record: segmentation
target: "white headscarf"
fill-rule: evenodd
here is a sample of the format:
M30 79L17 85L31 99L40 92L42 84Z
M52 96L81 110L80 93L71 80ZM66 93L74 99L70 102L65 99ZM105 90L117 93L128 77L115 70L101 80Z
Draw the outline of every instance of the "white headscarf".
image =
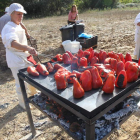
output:
M10 5L9 8L8 13L10 16L12 12L15 11L21 12L26 14L27 13L24 9L24 8L21 4L17 3L14 3Z

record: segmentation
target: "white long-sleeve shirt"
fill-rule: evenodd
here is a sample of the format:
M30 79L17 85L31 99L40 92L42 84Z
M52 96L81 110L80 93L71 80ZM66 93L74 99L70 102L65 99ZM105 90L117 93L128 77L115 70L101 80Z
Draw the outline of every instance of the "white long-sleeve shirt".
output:
M22 25L18 25L11 21L9 21L4 27L2 30L1 34L3 43L6 49L6 58L8 66L8 67L12 68L10 67L25 67L23 66L31 62L27 61L27 58L30 54L28 52L24 52L20 50L16 49L12 47L11 46L12 41L14 41L14 40L22 44L23 45L27 45L27 41L25 33L25 30L20 26Z
M139 26L136 24L140 22L140 12L136 17L134 22L136 29L137 34L139 31L140 33L140 26Z
M1 17L0 18L0 35L3 28L6 24L8 22L12 19L11 18L9 14L5 14Z

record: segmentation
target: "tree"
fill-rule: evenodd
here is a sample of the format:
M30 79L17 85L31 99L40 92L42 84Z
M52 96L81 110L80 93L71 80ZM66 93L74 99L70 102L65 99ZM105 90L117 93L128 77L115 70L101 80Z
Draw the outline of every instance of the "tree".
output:
M5 8L10 5L11 0L1 0L0 3L0 15L1 15L5 12Z

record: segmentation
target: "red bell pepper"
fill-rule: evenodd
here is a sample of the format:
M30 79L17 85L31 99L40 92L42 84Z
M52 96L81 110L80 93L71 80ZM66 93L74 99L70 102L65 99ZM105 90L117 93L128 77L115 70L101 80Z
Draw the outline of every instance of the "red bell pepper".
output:
M84 56L84 51L80 49L79 50L77 55L79 59L80 58Z
M81 74L82 73L75 70L74 71L73 69L72 74L76 74L76 76L79 80L81 75Z
M131 61L127 61L124 66L125 67L125 71L126 69L127 71L129 64L133 63Z
M99 55L99 59L100 63L104 63L105 59L108 57L106 52L101 50L100 49Z
M71 63L71 70L78 70L79 65L78 60L78 58L74 56Z
M102 90L106 93L110 93L108 94L113 93L115 81L115 76L112 74L108 74L105 79L103 83L103 85Z
M57 73L54 78L55 78L56 82L57 89L61 89L59 90L64 89L66 88L68 84L67 85L66 77L64 73Z
M99 75L103 78L104 78L112 71L108 69L103 68L105 69L100 69L99 71Z
M60 74L65 74L66 77L71 74L71 72L64 68L60 68L60 70L59 68L55 74L54 73L54 78L56 74L57 76L58 72Z
M125 60L124 57L122 53L121 53L116 54L120 57L121 61L125 64Z
M84 51L84 57L87 58L87 62L90 62L90 51Z
M67 64L71 64L71 58L68 53L64 53L63 56L63 63L67 65Z
M51 59L51 62L57 62L55 61L62 62L63 60L62 55L61 54L57 54L56 56Z
M94 56L96 56L99 60L99 53L95 51L94 52Z
M127 84L127 76L125 70L121 70L117 77L115 82L115 86L119 88L125 88ZM122 62L122 61L121 60L121 62Z
M76 78L73 78L73 84L74 82L73 89L73 94L74 98L79 98L83 97L85 93L84 90Z
M39 74L34 66L28 66L27 71L30 75L35 76L39 76Z
M73 83L73 79L74 77L77 78L76 75L77 74L71 73L66 77L68 83Z
M63 59L61 54L57 54L56 57L58 62L62 62L63 60Z
M41 74L45 76L49 75L49 73L44 64L38 64L36 68L37 71Z
M125 64L121 61L117 63L117 67L116 74L117 76L121 70L125 70L124 65Z
M53 65L49 62L47 62L46 65L46 67L49 73L50 73L54 72L54 68Z
M91 48L90 50L89 48L90 53L89 62L91 62L91 60L94 56L94 51L92 47Z
M71 59L72 60L74 56L72 54L70 51L66 51L66 53L68 53Z
M110 64L111 60L111 58L109 57L104 60L104 64Z
M92 88L95 89L100 88L103 84L102 78L100 76L98 71L96 67L94 67L91 69L92 79Z
M103 64L97 63L94 64L95 67L99 66L103 66Z
M90 51L90 52L94 49L91 47L87 49L86 50L86 51Z
M82 66L87 66L88 65L87 62L87 58L83 57L81 59L80 57L79 63L79 67Z
M110 51L112 52L108 52L108 55L110 58L114 58L115 53L113 52L115 51Z
M126 71L127 77L127 82L133 82L137 80L138 79L138 75L133 71L129 70Z
M90 66L92 66L96 63L99 63L99 59L95 56L94 57L93 56L91 60L90 63L91 61Z
M89 70L90 71L91 70L93 66L82 66L78 68L79 73L80 72L84 72L85 70Z
M82 86L84 90L84 91L88 91L92 89L92 76L90 71L88 70L84 71L81 75L80 79L80 83Z
M120 55L115 54L114 59L118 60L116 61L118 62L122 61L121 60L119 56Z
M139 75L139 67L136 65L132 63L131 62L128 66L127 71L126 69L127 78L127 82L133 82L137 80Z
M108 56L117 60L117 62L121 61L120 57L116 54L115 53L114 51L110 51L112 52L108 52Z
M54 67L55 72L56 71L61 68L65 68L59 64L55 64Z
M97 65L94 64L94 67L95 65L98 70L98 73L101 69L105 69L105 66L103 64Z
M140 59L139 57L138 65L140 65Z
M138 67L137 63L133 62L129 64L128 69L135 71L133 72L138 72L139 67Z
M72 55L76 57L78 58L78 54L76 53Z
M137 76L140 76L140 66L138 66L139 71L139 75Z
M27 60L34 64L35 66L37 63L34 59L32 55L31 55L27 57Z
M104 64L104 67L107 69L112 70L112 68L110 64Z
M51 62L57 62L57 58L55 57L54 56L51 60Z
M132 57L131 57L130 53L126 53L125 59L125 63L128 61L132 61Z
M117 60L113 58L111 58L110 62L111 68L115 70L116 72L117 68Z

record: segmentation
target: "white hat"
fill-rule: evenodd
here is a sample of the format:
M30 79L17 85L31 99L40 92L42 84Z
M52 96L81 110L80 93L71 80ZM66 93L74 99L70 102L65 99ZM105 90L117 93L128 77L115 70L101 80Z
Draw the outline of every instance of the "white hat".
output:
M10 7L6 7L5 10L5 12L8 12L9 8Z
M10 16L12 12L15 11L21 12L26 14L27 13L24 9L24 8L21 4L17 3L14 3L9 6L9 8L8 12Z

